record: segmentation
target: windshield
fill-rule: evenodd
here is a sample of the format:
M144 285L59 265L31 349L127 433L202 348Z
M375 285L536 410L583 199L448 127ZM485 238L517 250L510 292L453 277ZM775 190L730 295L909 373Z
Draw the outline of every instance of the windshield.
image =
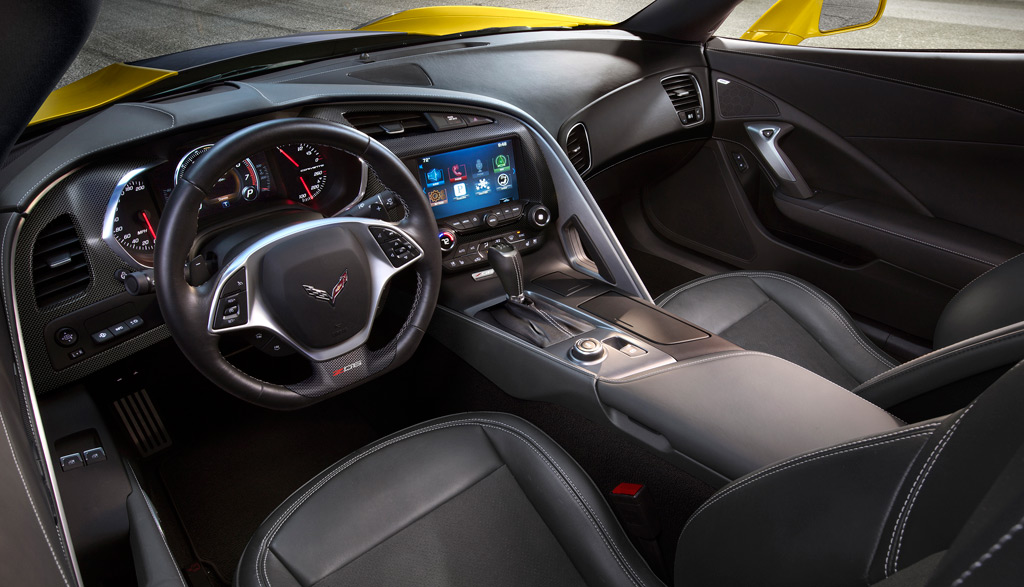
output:
M369 22L397 12L420 7L453 5L458 2L432 2L421 0L404 0L385 2L370 0L171 0L166 1L104 0L94 29L82 51L61 80L63 86L113 63L134 61L215 44L327 30L351 30ZM648 4L650 0L583 0L575 2L561 2L549 0L478 0L468 4L548 12L613 22L624 20Z

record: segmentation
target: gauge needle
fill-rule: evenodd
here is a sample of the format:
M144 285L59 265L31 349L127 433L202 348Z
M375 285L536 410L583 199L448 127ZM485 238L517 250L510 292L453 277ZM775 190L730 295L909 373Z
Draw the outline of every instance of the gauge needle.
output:
M277 150L293 164L297 167L300 167L298 163L282 149L279 146Z
M148 229L152 236L154 241L155 241L157 237L154 229L148 216L144 210L141 213L144 220Z
M310 200L314 199L314 197L304 179L300 176L299 178L304 188L310 199Z

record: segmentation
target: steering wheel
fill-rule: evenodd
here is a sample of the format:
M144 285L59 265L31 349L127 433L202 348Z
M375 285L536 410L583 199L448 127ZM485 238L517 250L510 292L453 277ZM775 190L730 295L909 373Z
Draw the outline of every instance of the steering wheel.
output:
M441 273L441 256L436 222L417 180L390 150L364 134L343 125L311 119L283 119L253 125L224 138L201 157L175 186L163 215L154 266L157 298L171 335L191 363L213 383L244 400L273 409L295 409L331 397L399 366L410 357L422 338L437 302ZM290 143L311 143L334 147L362 159L400 200L406 215L398 223L362 218L324 218L293 225L262 236L244 249L203 285L193 286L186 282L184 268L196 239L199 208L227 169L253 153ZM313 374L297 384L279 385L262 381L236 368L221 355L218 344L222 333L257 328L268 331L309 359ZM401 270L415 271L418 288L410 311L396 337L382 347L371 349L367 344L378 305L391 278Z

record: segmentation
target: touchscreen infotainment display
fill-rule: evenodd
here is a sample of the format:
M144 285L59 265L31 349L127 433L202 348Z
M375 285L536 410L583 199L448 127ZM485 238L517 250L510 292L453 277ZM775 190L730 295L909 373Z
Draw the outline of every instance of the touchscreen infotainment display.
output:
M509 139L497 142L424 157L417 159L419 178L435 215L439 219L497 205L519 199L513 141Z

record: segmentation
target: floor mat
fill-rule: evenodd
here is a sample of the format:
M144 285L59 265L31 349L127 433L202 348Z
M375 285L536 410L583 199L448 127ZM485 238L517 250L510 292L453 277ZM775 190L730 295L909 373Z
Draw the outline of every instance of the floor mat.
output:
M264 411L254 413L247 418L226 422L213 434L197 434L194 438L183 441L159 466L159 474L198 558L215 571L223 581L230 583L244 546L262 521L291 493L333 462L376 438L378 434L355 413L329 406L324 409L315 408L299 412L279 413Z

